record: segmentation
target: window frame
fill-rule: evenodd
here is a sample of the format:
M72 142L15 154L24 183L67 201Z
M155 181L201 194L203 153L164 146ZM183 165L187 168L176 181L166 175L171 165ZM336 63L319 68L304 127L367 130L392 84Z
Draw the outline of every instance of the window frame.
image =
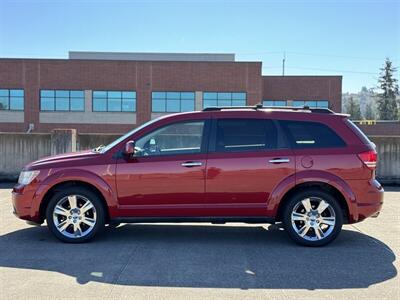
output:
M101 90L92 90L91 96L91 106L92 106L91 110L92 112L101 113L137 113L137 94L136 90L112 90L105 89ZM109 103L109 99L120 99L121 101L121 110L110 110L108 109ZM122 110L123 104L123 100L125 99L134 100L135 105L134 106L134 110L130 111L126 111ZM95 110L94 107L95 98L100 99L105 99L106 103L106 110ZM107 95L110 93L117 92L121 93L121 98L116 98L110 97ZM107 97L103 98L99 97L95 97L94 94L96 92L105 92ZM123 97L124 93L134 93L135 97L136 98L125 98Z
M275 100L269 99L266 99L262 100L263 107L287 107L288 105L288 100ZM273 104L272 106L264 105L265 102L272 102ZM275 105L276 102L285 102L285 105Z
M151 112L154 113L170 113L189 112L187 111L182 111L182 102L187 101L192 101L192 99L188 99L182 98L182 94L185 93L192 93L193 95L193 111L197 110L196 109L196 92L194 91L164 91L156 90L151 92ZM179 110L177 111L168 111L168 100L175 100L179 101ZM154 108L153 101L156 100L162 100L165 102L164 105L164 110L162 111L155 111ZM179 95L179 99L171 98L173 99L168 99L168 97L167 93L178 93ZM152 95L156 93L162 93L164 94L164 98L154 98Z
M231 103L229 107L244 106L242 105L236 105L234 106L232 105L233 101L240 101L244 99L234 99L233 94L245 94L244 105L245 107L247 104L247 91L203 91L202 94L202 109L204 109L208 107L218 107L227 106L225 105L219 105L218 102L219 100L226 101L230 101ZM216 98L214 99L205 99L204 95L207 93L214 93L216 94ZM216 105L214 106L207 106L207 107L204 105L206 100L214 100L216 101ZM219 99L219 94L230 94L230 99Z
M149 160L153 159L169 157L176 157L194 155L203 155L208 153L209 142L210 138L211 119L205 118L201 118L199 119L189 119L176 121L165 124L152 129L135 138L135 142L141 139L146 136L151 134L165 127L175 125L182 123L192 123L203 122L202 140L201 142L200 151L195 153L166 153L158 155L138 156L134 156L134 159L146 160L149 159Z
M277 120L279 124L286 136L288 144L292 150L310 150L333 149L342 149L347 147L348 146L345 140L345 139L332 128L327 124L322 122L317 121L289 120L284 120L280 119L282 120ZM302 146L303 145L308 145L306 144L300 144L296 143L296 140L289 129L285 123L287 122L291 122L308 123L318 124L326 127L338 137L342 143L342 145L330 146L310 146L312 147Z
M314 108L328 108L329 110L330 104L329 100L325 99L311 99L305 100L295 99L293 100L292 101L292 106L295 107L301 107L308 106L313 109ZM310 106L308 102L315 102L315 106ZM320 103L325 103L328 105L326 106L327 107L318 105ZM300 105L295 105L295 102L301 102L304 104Z
M45 112L85 112L85 90L80 90L74 89L70 90L66 89L40 89L39 92L39 111L40 113ZM83 99L83 110L71 110L71 99ZM57 105L56 107L57 102L57 98L62 99L68 99L68 110L57 110ZM51 110L43 110L42 107L42 98L45 99L53 99L53 109ZM57 97L57 91L59 92L61 91L65 92L64 91L68 92L68 97ZM81 97L71 97L71 92L82 92L83 94L83 98ZM42 91L49 91L53 92L53 96L51 97L46 96L42 96Z
M284 133L279 124L274 119L266 118L262 118L256 117L258 118L246 117L227 117L225 118L216 118L212 119L210 137L208 153L225 154L244 153L259 153L268 152L286 149L290 149L287 139L285 132ZM267 144L263 149L259 149L238 151L218 151L216 146L217 144L217 129L218 121L222 121L225 120L255 120L264 121L264 128L267 133L267 122L271 122L271 124L274 128L276 132L276 148L267 148ZM281 133L283 136L282 138L284 146L280 147L278 137Z
M8 105L7 109L0 109L0 111L7 111L20 112L25 111L25 90L22 88L0 88L0 90L6 90L7 92L7 96L1 96L0 94L0 97L4 97L7 98L8 104ZM22 99L22 109L12 109L11 106L11 99L13 98L17 98ZM22 91L23 96L11 96L11 91Z

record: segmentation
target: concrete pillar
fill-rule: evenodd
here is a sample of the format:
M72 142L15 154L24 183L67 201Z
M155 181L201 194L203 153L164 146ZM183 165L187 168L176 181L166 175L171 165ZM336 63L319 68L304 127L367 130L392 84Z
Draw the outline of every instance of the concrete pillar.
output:
M92 90L86 90L84 91L85 101L85 112L91 112L92 110Z
M51 133L51 155L60 154L70 152L76 152L76 150L77 138L76 140L77 134L76 129L54 129Z
M202 91L196 91L195 94L195 110L197 111L201 111L203 108L203 100Z

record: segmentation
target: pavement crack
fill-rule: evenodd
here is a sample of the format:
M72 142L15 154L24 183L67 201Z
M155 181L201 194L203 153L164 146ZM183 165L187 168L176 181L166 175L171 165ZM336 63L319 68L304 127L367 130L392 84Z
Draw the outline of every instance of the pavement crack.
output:
M126 261L126 262L121 268L114 278L111 283L111 288L109 293L107 299L112 299L112 294L116 285L117 285L120 280L121 277L127 267L131 262L140 245L138 245L129 252L129 255L127 260Z

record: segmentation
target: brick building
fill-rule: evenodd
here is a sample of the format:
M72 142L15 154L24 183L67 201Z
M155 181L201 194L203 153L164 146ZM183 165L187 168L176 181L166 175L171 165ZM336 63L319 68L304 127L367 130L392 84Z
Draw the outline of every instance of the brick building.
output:
M292 106L329 107L338 113L341 109L342 76L262 76L262 62L236 62L234 54L182 54L70 52L69 59L0 59L0 132L49 132L55 128L73 128L82 133L122 133L155 117L169 113L202 109L208 106L254 105L261 102L265 105Z

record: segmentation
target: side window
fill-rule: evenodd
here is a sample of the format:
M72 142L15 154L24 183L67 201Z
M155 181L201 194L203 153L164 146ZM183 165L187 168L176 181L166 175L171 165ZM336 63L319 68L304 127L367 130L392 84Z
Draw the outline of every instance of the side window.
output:
M294 148L322 148L341 147L345 147L345 142L331 129L327 126L321 123L315 122L289 121L280 121L283 126L287 131L292 144Z
M263 119L221 119L217 121L216 132L216 137L215 148L217 152L231 152L254 151L259 151L267 149L272 149L276 148L277 132L275 127L272 121Z
M204 121L191 121L189 122L183 122L171 124L156 130L140 138L135 144L138 151L137 155L142 156L176 155L180 154L201 153L202 140L204 125Z

